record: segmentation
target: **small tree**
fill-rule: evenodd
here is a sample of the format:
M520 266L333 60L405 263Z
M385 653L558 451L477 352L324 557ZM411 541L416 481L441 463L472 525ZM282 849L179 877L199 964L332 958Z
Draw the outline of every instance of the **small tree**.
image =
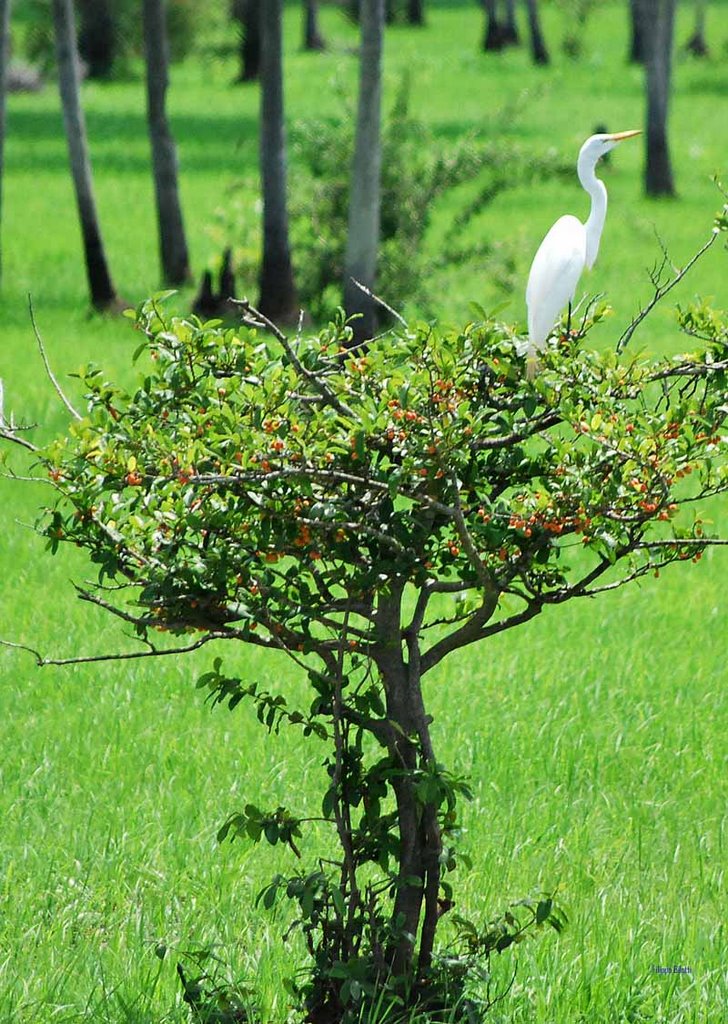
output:
M702 58L708 56L709 51L706 39L706 10L707 4L706 0L695 0L695 19L693 32L685 45L685 49L696 57Z
M259 78L261 57L260 6L260 0L231 0L231 17L238 22L240 68L237 81L243 83L255 81Z
M407 0L407 6L406 11L408 24L415 26L425 26L425 7L424 0Z
M700 305L681 311L681 325L704 347L677 359L654 362L585 350L582 341L604 311L590 306L579 328L547 348L539 377L529 381L514 330L487 317L458 331L405 327L344 358L352 333L342 318L314 337L296 344L244 303L241 328L224 330L166 316L156 299L137 312L145 366L140 386L129 395L91 368L83 376L90 406L68 436L35 455L58 494L42 528L52 552L66 542L86 549L99 571L99 587L82 586L78 594L134 628L142 646L117 658L145 658L196 650L214 640L285 652L310 681L310 700L296 708L284 686L277 693L225 671L220 657L198 683L216 703L252 702L265 728L301 728L323 754L321 815L312 820L280 804L271 810L250 804L230 815L219 836L288 845L301 865L273 878L260 897L265 908L286 897L293 901L311 959L309 981L299 990L311 1021L360 1021L369 1006L391 1003L389 1020L415 1007L473 1020L474 967L547 923L560 930L564 918L547 895L490 923L454 918L455 945L436 950L437 922L453 905L452 873L458 864L459 798L468 795L467 781L450 774L435 752L422 681L452 653L524 624L547 610L632 583L675 563L698 560L708 545L728 542L705 534L698 503L728 490L727 317ZM684 274L655 279L655 295L616 342L622 353L643 318ZM307 866L302 851L311 827L330 830L326 855ZM0 435L32 448L32 443L5 420ZM728 229L728 206L702 251ZM154 639L162 632L181 638L170 646ZM77 662L37 656L38 664Z
M6 109L7 75L10 53L10 22L11 0L0 0L0 233L3 219L2 214L5 168L4 163L6 124ZM2 244L0 239L0 281L2 274Z
M629 0L630 28L630 35L629 62L643 64L645 59L646 44L645 40L646 30L642 0Z
M117 21L118 11L114 11L114 4L109 0L81 0L78 4L79 22L78 45L80 55L88 68L88 78L105 79L111 76L117 54L120 31Z
M166 96L168 85L169 50L166 19L167 9L165 0L143 0L144 43L146 67L147 118L151 146L162 276L165 284L178 285L187 281L190 275L189 259L178 187L176 148L166 114Z
M319 51L326 49L326 44L319 27L319 9L318 0L304 0L303 7L303 49L309 51Z
M287 186L287 153L285 128L282 56L282 28L283 0L268 0L261 9L261 93L260 116L260 158L263 210L263 248L260 273L260 305L263 312L279 321L289 322L297 318L299 311L290 252Z
M530 39L530 46L533 63L542 65L546 65L550 63L550 58L541 26L540 15L538 7L538 0L526 0Z
M92 305L99 310L111 309L118 301L112 281L104 249L96 208L85 121L80 96L80 72L76 41L76 27L72 0L52 0L52 6L60 91L70 163L81 227L87 275Z
M483 50L488 51L500 51L505 46L505 37L504 28L499 18L496 0L483 0L483 6L485 14L485 26L482 45Z
M505 15L503 25L503 37L505 45L519 45L520 39L516 14L516 0L505 0Z
M646 72L647 116L645 178L645 189L647 194L653 196L671 196L675 194L674 182L668 142L668 115L671 90L672 56L676 0L640 0L646 25L651 26L646 34Z
M375 306L371 294L375 282L380 231L381 189L381 72L384 26L384 0L362 0L360 13L361 29L361 48L357 118L349 206L344 288L344 306L349 317L356 314L358 318L354 321L353 342L358 344L372 337L376 326Z

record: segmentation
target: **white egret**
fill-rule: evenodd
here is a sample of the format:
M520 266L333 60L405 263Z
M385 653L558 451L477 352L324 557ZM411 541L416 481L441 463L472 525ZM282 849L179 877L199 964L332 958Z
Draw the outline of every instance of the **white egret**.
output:
M640 134L639 129L609 134L597 134L590 137L581 148L577 163L577 172L580 183L591 197L591 211L585 224L572 215L561 216L553 225L538 248L530 270L526 292L529 340L527 365L529 376L533 375L536 363L536 352L544 347L550 332L564 306L568 303L570 323L571 306L578 282L585 267L591 269L596 259L607 212L607 193L604 183L596 177L595 168L599 159L622 141Z

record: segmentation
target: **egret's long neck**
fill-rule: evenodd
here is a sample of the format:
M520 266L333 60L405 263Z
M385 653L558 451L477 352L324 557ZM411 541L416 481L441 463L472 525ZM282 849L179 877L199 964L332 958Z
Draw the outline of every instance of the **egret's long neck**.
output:
M589 193L591 200L591 209L586 225L586 267L591 268L597 257L601 236L605 221L607 209L607 191L603 182L595 176L595 162L591 154L581 154L576 168L581 186Z

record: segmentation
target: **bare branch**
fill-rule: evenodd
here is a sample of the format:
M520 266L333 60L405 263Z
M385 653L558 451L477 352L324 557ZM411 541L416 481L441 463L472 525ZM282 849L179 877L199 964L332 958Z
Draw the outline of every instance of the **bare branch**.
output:
M253 307L247 299L229 299L228 301L241 309L244 315L247 313L252 314L258 326L264 326L271 332L280 343L294 368L300 377L310 382L324 400L341 414L354 419L354 414L350 408L338 398L335 394L318 375L309 370L304 366L284 333L262 313Z
M27 440L18 436L15 432L15 428L11 429L0 428L0 438L10 441L30 451L35 452L40 451L39 447Z
M454 507L454 518L458 535L470 562L481 584L486 590L495 591L495 584L491 574L479 556L467 527L462 510L458 480L452 472L450 477L453 488L455 502Z
M45 349L35 318L31 295L28 293L28 304L30 319L46 372L53 386L62 402L71 415L77 420L81 420L82 416L77 412L61 388L50 366Z
M616 352L621 353L629 342L635 331L640 324L649 314L652 310L679 282L714 243L720 232L718 228L714 228L709 238L682 268L676 269L674 275L665 284L661 284L658 278L652 278L655 290L651 299L636 315L618 340L616 347Z
M57 659L53 658L46 658L33 648L27 645L0 639L0 645L25 651L35 656L37 667L44 667L50 665L61 666L113 661L121 661L181 654L195 651L209 642L218 639L230 639L230 633L209 633L188 645L169 648L152 648L144 651L128 652L122 652Z
M562 414L555 412L549 412L541 415L531 422L528 427L522 430L515 430L508 434L487 438L473 442L471 446L474 451L490 450L513 445L529 438L561 422Z
M366 286L355 278L351 277L351 282L365 294L384 309L400 323L406 329L408 329L408 324L402 316L380 297L375 294Z

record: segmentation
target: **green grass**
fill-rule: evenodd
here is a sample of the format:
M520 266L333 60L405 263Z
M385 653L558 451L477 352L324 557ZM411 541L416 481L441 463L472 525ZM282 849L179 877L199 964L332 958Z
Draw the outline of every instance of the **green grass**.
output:
M473 870L461 879L458 910L476 917L501 910L507 901L559 883L572 922L566 933L521 949L517 982L490 1019L506 1022L717 1022L723 1019L725 987L726 754L725 557L718 551L635 589L553 612L441 666L427 685L442 760L473 777L475 800L465 811ZM187 1020L173 966L180 952L212 945L231 975L257 985L267 1020L284 1021L288 1003L280 981L300 952L279 942L285 924L253 909L252 898L274 871L289 864L286 854L214 843L217 824L249 798L313 809L318 804L320 751L289 737L266 739L249 710L210 712L192 686L213 653L182 661L35 670L28 655L6 650L0 657L0 1022L85 1021L133 1024ZM396 28L387 37L387 93L392 96L403 68L411 68L414 110L443 142L471 130L572 156L598 121L620 130L642 123L641 72L625 66L626 17L621 5L607 5L591 16L581 62L569 62L556 51L566 18L554 5L543 12L556 66L534 70L520 50L486 58L476 48L482 16L474 4L433 9L426 33ZM129 381L136 338L126 323L87 316L84 275L56 94L51 87L38 96L11 97L3 233L4 270L0 364L8 408L50 437L66 424L35 354L24 297L30 291L54 366L60 374L92 358ZM603 249L587 287L606 292L617 313L596 339L605 345L649 291L644 270L657 258L656 230L680 262L706 237L718 197L709 175L725 170L726 134L721 63L678 61L671 133L680 201L651 203L641 195L639 143L620 147L607 174L611 206ZM181 154L183 199L196 270L215 255L219 242L211 226L234 178L255 182L257 91L230 86L235 62L209 52L174 69L170 101ZM0 480L0 634L64 656L128 644L114 624L74 600L68 578L83 579L88 569L75 551L49 561L30 529L43 492ZM140 81L84 87L102 226L117 287L133 303L157 287L156 241ZM514 263L515 292L505 296L477 265L438 276L431 284L445 320L465 320L471 299L486 305L508 298L504 316L523 319L522 291L532 254L548 226L561 212L586 210L577 182L555 181L502 194L467 230L499 244ZM298 53L298 15L289 13L286 61L290 121L340 109L332 82L355 83L352 28L328 10L324 24L333 49L323 56ZM714 250L678 294L684 302L697 292L724 302L726 255ZM301 687L281 661L222 650L248 679L280 679L286 689ZM641 343L662 352L681 346L668 310L646 325ZM435 212L430 247L467 198L467 188L446 198ZM657 976L653 965L690 965L692 976ZM716 11L709 39L717 55L726 39ZM161 940L173 951L161 962L153 950ZM686 38L691 13L684 11L677 38ZM496 969L506 978L513 960L506 955Z

